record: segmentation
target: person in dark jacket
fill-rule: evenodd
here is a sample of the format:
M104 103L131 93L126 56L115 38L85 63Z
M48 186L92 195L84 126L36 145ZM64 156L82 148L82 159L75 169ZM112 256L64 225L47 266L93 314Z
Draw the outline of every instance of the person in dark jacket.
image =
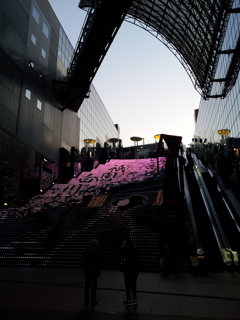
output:
M84 251L82 260L83 262L83 268L85 279L84 298L84 302L86 306L90 303L90 299L88 298L91 298L91 302L92 306L97 304L96 297L97 283L97 279L100 275L100 268L99 268L101 257L100 259L100 254L98 248L98 241L97 239L93 239L92 241L91 239L91 246L90 246Z
M137 305L136 284L139 271L139 255L138 250L133 242L129 239L125 240L124 239L121 249L123 253L124 257L124 261L122 266L122 270L124 275L125 288L126 292L126 301L122 301L124 305L129 306L133 305L135 308Z
M162 272L165 272L167 267L168 267L169 253L169 249L168 245L164 244L160 246L160 253L159 251L160 256L159 265L161 269Z

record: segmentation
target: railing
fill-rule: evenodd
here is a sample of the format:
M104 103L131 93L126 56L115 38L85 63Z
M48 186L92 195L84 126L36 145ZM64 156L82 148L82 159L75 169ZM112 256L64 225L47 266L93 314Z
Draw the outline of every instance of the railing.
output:
M50 228L44 238L37 244L35 248L38 248L42 246L43 244L47 239L55 230L61 221L67 216L67 225L69 221L69 217L72 213L73 215L75 211L78 206L78 204L76 204L74 208L69 212L64 213L61 217L60 216L51 228Z
M184 188L185 198L189 214L191 219L192 231L193 231L196 248L197 254L200 255L204 255L204 251L200 243L197 225L195 218L193 207L192 200L190 196L190 193L188 184L185 172L183 172L184 186Z

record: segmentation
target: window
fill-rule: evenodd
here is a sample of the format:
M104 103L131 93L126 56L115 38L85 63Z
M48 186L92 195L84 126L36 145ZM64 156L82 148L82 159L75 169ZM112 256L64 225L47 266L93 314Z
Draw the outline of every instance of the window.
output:
M37 107L40 111L42 108L42 102L39 100L37 100Z
M42 47L41 54L44 59L46 58L46 52Z
M25 91L25 95L30 101L31 99L31 91L28 89L26 89Z
M58 56L66 68L69 66L74 50L62 27L60 27L59 36L58 52Z
M43 25L42 30L47 39L48 39L49 35L49 29L45 23L43 21Z
M36 38L32 33L31 35L31 41L35 46L36 44Z
M38 11L34 5L33 7L32 16L33 16L35 20L39 25L39 18L40 16Z

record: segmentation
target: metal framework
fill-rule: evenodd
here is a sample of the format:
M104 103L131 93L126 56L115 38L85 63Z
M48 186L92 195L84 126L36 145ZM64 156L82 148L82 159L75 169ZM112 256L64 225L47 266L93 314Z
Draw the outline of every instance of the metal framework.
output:
M121 13L125 20L138 26L149 32L161 41L165 46L169 48L182 64L190 77L197 91L206 99L210 97L211 90L213 82L219 81L224 82L223 91L219 96L224 97L232 87L238 73L240 56L238 48L231 48L233 55L232 63L230 63L229 68L224 79L214 79L219 58L221 54L226 54L221 49L227 26L229 17L232 12L233 0L127 0L120 0L129 4L123 9L128 11ZM100 8L103 4L114 7L114 2L116 5L120 2L116 0L80 0L79 7L85 10L92 8L87 19L93 19L94 22L93 14L99 16L96 8ZM77 49L71 65L69 69L69 79L71 80L76 72L76 61L81 61L81 54L80 50L84 45L83 40ZM107 49L113 40L113 36L108 43ZM119 28L121 24L116 21L116 26ZM114 23L111 16L110 19L113 27ZM99 65L93 70L98 70ZM94 48L94 42L90 48ZM91 81L94 75L92 73ZM111 15L110 9L108 14ZM94 41L98 42L95 37Z
M201 94L203 98L208 98L210 93L219 57L219 53L224 37L229 16L229 10L233 4L231 0L214 1L198 0L134 0L127 16L126 20L137 25L152 34L157 38L178 58L190 77L197 91Z
M68 69L68 82L65 84L66 90L64 105L63 109L68 108L77 111L85 97L89 96L90 85L100 66L126 15L132 3L132 0L94 0L89 3L90 8L85 8L88 10L88 14L78 40L72 60Z

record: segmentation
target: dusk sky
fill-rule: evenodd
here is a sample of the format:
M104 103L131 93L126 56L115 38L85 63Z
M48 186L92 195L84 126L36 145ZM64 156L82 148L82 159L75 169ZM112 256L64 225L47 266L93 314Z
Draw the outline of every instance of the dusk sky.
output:
M155 134L166 134L182 136L185 145L191 142L194 131L194 110L198 108L200 100L200 95L195 89L187 73L176 57L156 38L144 30L128 22L124 22L114 40L93 81L96 90L114 122L120 125L120 137L125 147L133 144L129 137L136 136L144 138L144 143L153 143ZM73 46L75 47L87 12L78 8L79 0L49 0L50 3Z

